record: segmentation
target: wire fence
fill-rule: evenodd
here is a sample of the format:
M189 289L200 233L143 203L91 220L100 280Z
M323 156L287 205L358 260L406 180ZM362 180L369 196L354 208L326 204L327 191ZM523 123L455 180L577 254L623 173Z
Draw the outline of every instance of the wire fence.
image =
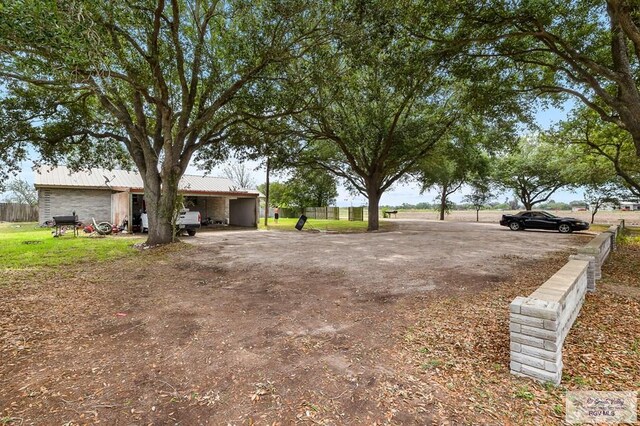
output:
M303 209L287 208L279 208L279 218L297 218L302 214L311 219L336 220L363 221L368 221L368 212L366 207L339 207L325 206L323 207L307 207ZM264 207L261 210L261 218L264 218ZM270 217L273 217L273 209L270 209Z

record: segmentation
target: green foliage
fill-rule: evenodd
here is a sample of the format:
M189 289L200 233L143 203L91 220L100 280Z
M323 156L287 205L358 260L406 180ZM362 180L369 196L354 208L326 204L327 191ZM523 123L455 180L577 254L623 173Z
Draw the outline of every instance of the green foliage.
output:
M548 202L542 203L537 206L537 208L544 210L571 210L571 205L567 203L561 202L557 202L553 200L549 200Z
M554 404L553 410L556 415L561 417L562 416L564 412L564 408L562 405L558 404Z
M335 177L324 170L314 169L308 170L301 168L297 168L290 179L286 183L287 190L286 194L288 206L300 209L307 207L320 207L334 205L336 201L335 199L338 195Z
M421 202L415 204L405 203L395 206L380 206L382 210L430 210L434 208L433 204L426 202Z
M370 230L378 227L378 203L381 195L395 183L407 178L407 174L435 148L457 126L469 122L480 109L470 108L470 82L459 75L457 79L448 67L455 52L414 35L406 25L405 7L396 3L377 1L365 3L345 1L339 3L327 20L333 33L328 42L312 50L295 71L295 75L306 76L285 88L307 100L309 107L303 113L294 116L293 132L302 147L298 161L316 164L340 177L349 189L368 197ZM509 114L495 115L507 119Z
M527 210L531 210L535 205L545 202L560 188L573 186L572 162L561 155L562 151L552 145L532 137L522 138L518 141L518 145L513 149L497 157L493 169L493 179L497 186L504 190L511 190L522 203Z
M490 178L476 175L470 181L471 193L464 196L464 201L470 204L470 206L478 212L487 206L494 197L489 179ZM479 220L478 215L477 215L475 220Z
M255 121L265 120L283 111L263 107L271 97L272 78L315 42L323 14L321 4L310 7L304 2L230 0L217 2L201 2L141 0L137 2L106 3L83 0L60 2L53 0L4 3L0 25L0 75L5 80L0 101L0 146L6 154L0 161L0 181L26 157L30 145L45 163L66 162L72 169L135 163L143 178L150 226L149 239L150 244L168 242L171 238L170 219L178 182L195 152L202 150L204 160L219 160L228 153L224 143L231 138L238 125L250 117Z
M533 400L535 396L534 395L526 386L521 386L516 390L515 395L518 399L519 398L529 401Z
M600 189L605 187L611 198L617 198L618 194L623 197L631 195L640 196L640 159L634 155L635 147L631 136L614 125L602 122L593 111L583 108L577 108L572 114L550 137L557 146L561 147L567 157L573 158L574 179L576 183L587 187L590 192L603 193Z
M286 207L288 204L287 191L287 187L285 183L275 182L271 181L269 185L269 203L273 206L279 206ZM266 194L266 184L265 183L258 185L257 189L263 194Z
M474 58L467 67L497 70L497 77L488 77L513 89L520 89L529 96L546 95L553 103L572 96L597 114L600 120L611 123L631 136L635 149L635 156L640 156L640 117L637 112L640 107L639 84L638 75L640 71L640 30L638 24L640 3L626 0L605 2L588 0L565 1L547 0L509 2L498 0L478 2L460 1L449 2L438 11L448 19L433 22L447 22L434 31L429 15L416 14L416 31L426 37L448 43L453 48L464 46L469 57Z
M270 182L270 205L275 206L292 209L299 212L306 207L321 207L333 205L338 194L335 177L323 170L303 168L299 167L294 170L292 177L288 179L285 183L275 182ZM266 184L262 184L257 187L264 194L266 190Z
M454 204L449 200L449 196L456 192L466 183L474 179L480 184L489 171L489 159L484 153L480 144L480 138L468 131L462 132L457 131L452 138L434 149L430 156L421 161L416 168L416 176L422 187L422 192L434 187L439 194L436 200L440 210L440 220L444 219L444 214L449 212Z

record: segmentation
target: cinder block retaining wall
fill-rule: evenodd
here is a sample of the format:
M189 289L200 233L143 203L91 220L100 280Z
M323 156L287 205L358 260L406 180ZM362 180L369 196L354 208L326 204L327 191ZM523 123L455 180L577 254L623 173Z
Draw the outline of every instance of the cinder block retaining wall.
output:
M615 239L625 223L621 222L619 226L613 226L597 236L585 246L579 249L577 255L572 255L567 263L548 280L527 297L516 297L510 305L510 348L511 358L510 367L512 374L528 377L537 380L559 384L562 376L562 345L580 311L587 291L595 291L595 281L601 277L601 267L615 245Z

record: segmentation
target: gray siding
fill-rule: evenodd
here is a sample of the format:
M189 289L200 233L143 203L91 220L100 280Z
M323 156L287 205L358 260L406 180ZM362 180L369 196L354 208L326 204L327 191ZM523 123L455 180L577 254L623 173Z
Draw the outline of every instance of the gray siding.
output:
M229 221L230 225L250 227L257 227L257 198L240 198L238 199L233 199L229 200Z
M48 220L52 220L53 216L71 215L74 210L78 216L79 220L85 224L90 224L93 217L97 222L106 221L111 222L111 190L73 189L58 189L42 188L38 190L39 214L39 222L41 223Z

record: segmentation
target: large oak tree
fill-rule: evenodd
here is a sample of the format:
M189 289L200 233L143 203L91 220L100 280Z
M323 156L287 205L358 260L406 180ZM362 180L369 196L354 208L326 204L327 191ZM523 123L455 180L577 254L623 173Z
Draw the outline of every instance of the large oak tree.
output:
M142 175L146 203L149 215L149 245L170 242L172 234L170 219L176 206L178 183L194 154L208 147L207 154L214 155L236 125L248 119L257 120L283 114L282 110L262 108L256 115L256 104L266 104L261 98L273 77L294 58L303 55L319 33L320 7L308 7L304 1L252 0L193 1L189 0L137 0L114 2L37 0L28 2L9 2L0 6L0 76L5 82L2 88L0 143L7 153L0 168L6 173L34 149L47 164L64 158L77 168L131 161Z
M493 181L500 189L512 191L517 198L521 201L526 210L531 210L535 205L545 202L559 189L573 186L575 176L572 172L572 164L560 155L559 147L544 142L538 137L521 137L516 146L496 157L493 166Z
M297 92L308 103L304 111L292 117L291 128L304 147L300 152L299 163L312 163L330 171L342 179L350 189L368 198L368 230L377 230L379 226L379 203L381 195L410 172L458 125L466 122L470 111L478 112L497 107L501 102L485 102L490 91L472 93L469 72L459 76L451 68L455 54L442 45L414 37L407 31L405 11L396 4L385 2L346 2L338 2L328 19L332 32L329 42L310 52L299 65L299 75L307 76L288 90Z

